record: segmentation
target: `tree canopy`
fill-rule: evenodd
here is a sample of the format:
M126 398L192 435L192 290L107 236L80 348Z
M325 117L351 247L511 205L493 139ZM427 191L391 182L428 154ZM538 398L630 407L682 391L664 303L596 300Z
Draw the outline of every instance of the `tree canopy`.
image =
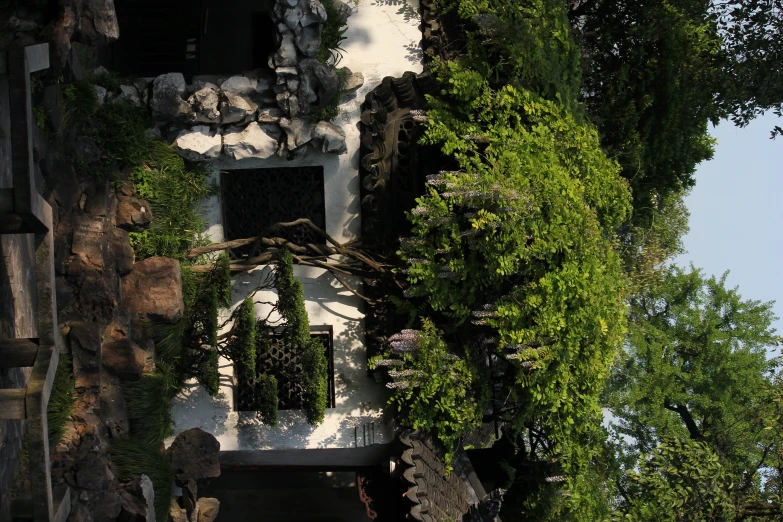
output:
M780 506L776 491L782 456L780 444L780 381L775 376L780 360L769 357L768 348L777 343L770 303L742 299L737 289L725 288L726 276L705 278L698 269L684 270L674 267L667 273L662 283L631 299L626 352L613 370L605 400L615 417L619 454L626 472L618 482L622 499L618 512L631 514L633 520L740 520L760 503L776 502L777 508L766 506L780 516Z

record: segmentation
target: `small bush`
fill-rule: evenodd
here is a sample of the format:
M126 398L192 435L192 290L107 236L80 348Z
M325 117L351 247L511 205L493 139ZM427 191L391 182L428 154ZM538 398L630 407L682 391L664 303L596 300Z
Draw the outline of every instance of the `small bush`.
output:
M274 375L263 375L259 377L259 381L256 386L257 394L254 398L258 416L261 420L263 424L274 427L278 422L278 381Z
M322 25L320 45L316 58L323 63L331 63L336 66L342 58L343 49L340 44L346 39L345 33L347 30L347 25L339 21L339 11L331 0L325 0L323 3L327 16L327 21Z
M148 476L153 483L156 520L168 520L171 498L171 486L174 476L168 456L160 451L160 446L152 445L140 439L132 438L125 440L115 440L112 445L111 452L112 459L117 466L121 480L132 480L139 477L143 474Z
M139 381L126 383L122 387L126 399L131 437L158 448L165 438L173 434L171 412L171 399L181 390L181 379L171 365L159 361L155 372L143 375Z
M303 390L303 410L309 424L316 426L322 423L324 419L328 393L328 366L323 345L318 339L308 337L308 341L300 348L300 360L302 364L301 383Z
M76 132L84 132L89 131L90 127L88 125L90 118L98 111L99 107L97 95L92 85L88 81L80 80L63 86L61 91L62 123L63 130L72 130Z
M234 328L234 337L226 344L226 353L233 362L236 373L244 380L251 381L255 378L256 370L256 322L253 297L248 297L240 306Z
M74 400L73 394L74 388L74 380L72 370L72 363L71 359L68 355L61 353L57 368L47 409L47 417L49 444L52 448L59 442L62 437L66 422L70 419Z

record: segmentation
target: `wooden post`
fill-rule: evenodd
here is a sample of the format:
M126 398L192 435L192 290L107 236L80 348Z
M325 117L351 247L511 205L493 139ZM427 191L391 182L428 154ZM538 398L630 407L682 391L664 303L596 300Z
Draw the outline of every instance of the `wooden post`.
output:
M48 44L39 44L8 51L6 60L9 79L9 91L11 130L13 187L13 211L8 208L8 193L0 198L0 233L45 233L44 214L44 202L37 190L34 173L32 103L30 89L30 73L45 69L49 67Z
M47 232L36 236L36 278L39 348L29 381L26 402L28 425L28 444L30 460L30 475L34 521L53 521L55 510L51 480L51 469L48 438L47 407L59 359L59 353L62 340L56 324L56 306L54 266L52 211L49 205L45 203L44 226Z

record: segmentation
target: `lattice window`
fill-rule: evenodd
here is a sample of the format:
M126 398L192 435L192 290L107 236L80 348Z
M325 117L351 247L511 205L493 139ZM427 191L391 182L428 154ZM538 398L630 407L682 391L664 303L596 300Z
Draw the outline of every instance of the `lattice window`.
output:
M221 183L224 230L225 239L229 240L253 237L264 233L270 226L279 222L286 222L301 218L308 218L317 226L325 230L325 203L323 167L319 166L301 167L271 168L229 171L222 174ZM324 239L304 225L275 232L276 237L282 237L299 244L304 243L324 244ZM235 256L246 256L250 254L250 246L232 250Z
M303 390L299 382L302 369L296 347L286 342L282 335L272 332L270 351L266 354L260 354L257 358L256 370L257 378L263 375L274 375L278 382L278 410L302 409ZM328 326L313 326L311 330L311 337L319 340L323 344L328 365L327 408L333 408L335 404L334 373L333 342L332 328ZM252 398L258 395L255 391L255 382L249 382L240 375L236 375L236 402L238 411L257 411L257 407Z

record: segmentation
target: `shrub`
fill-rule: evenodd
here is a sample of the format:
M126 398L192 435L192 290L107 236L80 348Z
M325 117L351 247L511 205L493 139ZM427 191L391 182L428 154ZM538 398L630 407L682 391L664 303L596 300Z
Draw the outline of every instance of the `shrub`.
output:
M171 488L174 475L168 456L160 451L160 446L152 445L142 440L135 438L130 438L126 440L117 439L113 441L111 449L112 460L116 464L122 480L134 480L143 474L148 476L153 483L156 520L168 520L171 497Z
M308 340L302 345L296 346L300 352L300 360L302 365L301 382L303 390L303 410L309 424L316 426L323 422L327 405L328 387L328 366L323 345L318 339L310 338L308 334Z
M261 375L256 386L257 394L254 398L258 416L264 424L274 427L278 422L278 381L274 375Z
M140 381L123 383L123 392L126 400L131 436L153 447L159 447L165 438L173 434L171 412L171 399L181 390L181 378L175 371L172 365L159 361L155 372L144 374Z
M248 297L240 306L235 320L236 322L232 329L233 337L227 342L225 350L226 354L233 362L236 373L245 380L251 382L255 379L256 369L256 321L253 297Z
M70 419L74 400L73 394L74 388L74 379L72 371L72 363L71 359L68 355L61 353L58 363L47 408L47 418L49 445L51 449L59 442L62 437L66 422Z
M345 34L348 26L339 20L339 11L331 0L324 0L323 5L327 15L327 19L321 29L321 34L320 47L315 57L322 63L330 63L335 66L341 61L344 50L340 46L342 42L346 39Z
M394 381L388 386L394 390L389 403L396 404L402 416L404 425L427 432L434 431L445 446L448 454L446 460L450 461L451 455L458 445L460 437L468 430L480 425L484 405L473 396L472 385L475 378L465 360L450 353L442 335L430 320L423 319L421 331L414 333L416 348L408 352L402 352L399 357L402 364L396 364L389 374Z

